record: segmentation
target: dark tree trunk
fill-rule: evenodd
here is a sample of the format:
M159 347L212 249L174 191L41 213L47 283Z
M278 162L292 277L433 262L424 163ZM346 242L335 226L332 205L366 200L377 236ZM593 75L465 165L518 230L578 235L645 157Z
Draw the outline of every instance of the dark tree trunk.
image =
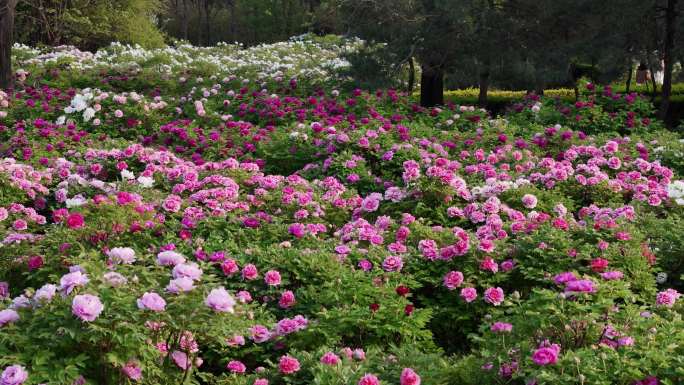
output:
M181 26L182 38L187 41L188 39L188 29L189 23L188 16L189 18L188 12L188 8L187 4L188 0L182 0L182 5Z
M628 61L628 73L626 83L625 92L626 94L630 93L632 79L633 73L632 75L633 71L632 62L630 58Z
M647 60L648 69L650 74L650 78L652 86L652 90L651 101L654 103L657 92L657 86L655 78L655 71L654 73L653 67L650 61L651 60Z
M228 4L229 20L229 24L230 42L233 42L237 40L236 37L236 32L235 25L236 27L235 12L235 1L233 0L229 0Z
M663 53L664 70L664 75L662 89L662 96L659 113L659 117L664 121L667 119L670 103L673 65L673 61L674 39L676 31L677 5L678 0L668 0L665 17L665 41Z
M15 10L16 0L0 0L0 89L8 89L13 88L13 82L11 60L11 48L13 44L14 12Z
M205 15L204 25L205 45L209 47L212 43L210 29L211 31L210 16L210 0L204 0L204 17Z
M421 82L421 87L420 104L424 107L431 107L444 104L443 87L444 70L440 67L436 66L422 65Z
M415 84L415 66L413 57L410 57L408 61L409 63L409 70L408 87L408 92L412 94Z
M490 75L489 66L485 64L485 66L479 75L479 86L478 105L483 108L487 108L488 98L488 91L490 80Z

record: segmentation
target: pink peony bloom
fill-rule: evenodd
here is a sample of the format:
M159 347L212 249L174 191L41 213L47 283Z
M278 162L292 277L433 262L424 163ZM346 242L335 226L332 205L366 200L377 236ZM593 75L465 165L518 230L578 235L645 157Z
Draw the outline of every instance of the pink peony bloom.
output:
M270 286L277 286L281 284L281 276L279 272L275 270L270 270L265 273L264 278L265 283Z
M233 373L245 373L246 371L246 366L241 362L236 360L232 360L227 364L226 368L232 372Z
M103 311L104 307L99 298L96 296L88 294L74 296L72 303L72 313L81 320L87 322L93 322L100 314Z
M462 299L469 303L473 301L477 298L477 292L475 288L470 287L466 287L461 290L460 295Z
M294 373L300 370L300 364L298 360L288 355L280 357L279 364L279 368L280 372L286 375Z
M1 311L0 312L0 328L1 328L11 323L13 323L19 320L20 319L19 315L15 310L11 309L6 309Z
M152 292L145 292L141 298L137 300L137 305L139 309L144 310L150 310L156 312L162 312L165 310L166 302L161 296L156 293Z
M295 303L296 301L295 296L293 292L288 290L282 293L279 302L279 306L282 308L288 308L292 307Z
M78 213L72 213L68 215L66 219L66 223L69 229L78 229L83 227L84 225L84 218L82 214Z
M449 290L453 290L460 286L463 282L464 278L463 274L459 271L450 271L444 276L443 281L444 286Z
M26 370L22 366L18 365L13 365L6 367L0 376L0 385L20 385L24 383L28 378L28 374Z
M126 365L122 367L121 371L126 377L133 381L140 381L142 378L142 370L138 363L131 361L129 361Z
M366 374L359 380L358 385L380 385L380 383L379 379L375 376L371 374Z
M327 365L335 365L339 363L340 361L340 357L334 353L332 352L327 352L321 357L320 362Z
M681 294L677 290L673 289L667 289L667 290L659 292L656 297L656 303L658 306L673 307Z
M558 357L560 353L560 346L556 344L549 344L547 341L544 346L540 346L537 350L535 350L532 356L533 362L538 365L543 366L556 364Z
M505 332L511 332L512 330L513 325L509 323L501 322L496 322L490 327L491 331L496 333Z
M420 385L421 383L421 378L413 369L409 368L404 368L402 371L400 378L400 385Z
M222 287L211 290L204 303L215 312L225 312L234 313L234 307L236 303L232 296Z
M495 306L499 305L503 302L504 298L504 293L502 289L498 287L496 288L489 288L485 290L484 295L485 302L487 302Z
M255 265L251 264L248 264L243 267L242 271L242 275L243 279L248 280L253 280L257 278L258 276L258 271Z

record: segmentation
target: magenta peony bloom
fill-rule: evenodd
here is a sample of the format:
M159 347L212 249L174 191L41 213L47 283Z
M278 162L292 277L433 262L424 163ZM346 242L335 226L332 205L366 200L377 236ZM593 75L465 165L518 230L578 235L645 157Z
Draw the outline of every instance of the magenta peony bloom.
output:
M388 272L400 272L403 266L403 261L401 257L399 256L389 256L387 257L386 257L382 264L383 270L387 271Z
M72 213L68 215L66 219L66 223L69 229L78 229L83 227L84 225L84 218L82 214L78 213Z
M288 355L280 357L279 364L279 368L280 372L286 375L294 373L300 370L300 364L298 360Z
M207 306L216 312L226 312L233 313L236 302L230 294L222 287L212 290L206 298L205 303Z
M327 352L321 357L320 362L327 365L335 365L339 363L340 361L340 357L334 353L332 352Z
M681 294L674 289L668 289L658 293L656 299L656 303L658 306L673 307Z
M161 296L156 293L152 292L145 292L141 298L137 300L137 305L139 309L144 310L150 310L156 312L162 312L165 310L166 302Z
M253 384L254 385L269 385L269 383L267 379L256 379Z
M421 379L420 377L413 369L409 368L404 368L401 374L400 379L400 385L420 385L421 383Z
M241 362L236 360L232 360L227 364L226 368L232 372L233 373L245 373L246 371L246 366Z
M490 328L492 332L511 332L512 330L513 325L509 323L501 322L495 322Z
M20 385L24 383L28 378L28 374L22 366L18 365L12 365L4 369L0 378L0 385Z
M448 290L453 290L460 286L463 282L464 278L463 274L459 271L450 271L445 275L443 279L444 285Z
M142 370L138 363L133 361L129 361L126 365L123 366L121 370L124 375L131 380L136 382L142 380Z
M243 279L248 280L252 280L257 278L258 276L258 271L255 265L253 264L248 264L243 267L242 274Z
M504 298L504 293L502 289L498 287L496 288L489 288L485 290L484 296L485 302L487 302L495 306L499 305L503 302Z
M538 365L543 366L556 364L558 357L560 353L560 346L556 344L549 344L547 341L533 353L532 358L533 362Z
M475 288L470 287L466 287L461 290L460 295L462 299L469 303L473 301L477 298L477 292Z
M380 383L379 379L375 376L371 374L366 374L359 380L358 385L380 385Z
M289 308L293 306L296 302L295 296L293 292L288 290L282 293L279 302L279 306L282 308Z
M566 283L565 292L568 293L595 293L596 289L593 281L589 280L576 280L574 281L570 281Z
M9 284L6 282L0 282L0 300L3 299L9 298Z
M99 298L96 296L88 294L74 296L72 303L72 313L81 320L87 322L93 322L100 314L103 311L104 307Z
M277 286L281 284L281 276L279 272L275 270L270 270L265 273L264 278L265 283L270 286Z

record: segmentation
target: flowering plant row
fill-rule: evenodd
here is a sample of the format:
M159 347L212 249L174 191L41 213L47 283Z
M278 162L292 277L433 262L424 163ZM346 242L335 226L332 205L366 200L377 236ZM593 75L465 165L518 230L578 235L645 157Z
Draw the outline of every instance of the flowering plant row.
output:
M362 91L335 75L350 42L324 45L306 40L247 49L230 46L208 48L182 47L151 51L116 45L93 55L61 47L49 52L20 48L17 89L0 97L0 384L110 384L121 383L246 384L673 384L684 381L681 257L684 246L684 182L677 154L682 143L652 118L650 105L638 96L601 90L570 106L551 99L530 99L499 118L468 105L423 109L397 90Z

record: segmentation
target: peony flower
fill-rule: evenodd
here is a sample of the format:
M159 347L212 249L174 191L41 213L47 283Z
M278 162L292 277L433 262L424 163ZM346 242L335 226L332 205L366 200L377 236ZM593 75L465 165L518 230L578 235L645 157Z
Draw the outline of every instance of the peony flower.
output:
M69 229L78 229L83 227L84 225L84 218L82 214L78 213L72 213L68 215L66 219L66 223Z
M556 344L548 344L548 340L544 345L535 350L532 356L533 362L538 365L543 366L556 364L558 357L560 353L560 346Z
M199 280L201 277L203 272L200 268L197 263L192 262L190 263L181 263L175 265L172 271L172 276L176 279L186 277L184 278L189 278L195 281Z
M294 373L300 370L300 364L298 360L288 355L280 356L279 363L279 368L280 372L286 375Z
M70 294L76 287L82 287L86 285L89 281L87 275L80 271L75 271L65 275L61 277L60 282L60 290L66 295Z
M380 383L379 379L375 376L371 374L366 374L359 380L358 385L380 385Z
M658 306L673 307L681 294L675 289L667 289L667 290L659 292L656 297L656 303Z
M22 366L18 365L12 365L5 368L0 377L0 385L20 385L24 383L28 378L28 374L26 370Z
M420 385L421 383L421 379L420 377L413 369L409 368L404 368L401 374L400 379L400 385Z
M74 296L72 303L72 313L81 320L87 322L93 322L100 314L103 311L104 307L99 298L96 296L88 294Z
M133 361L129 361L126 365L123 366L121 370L124 375L131 380L136 382L142 380L142 370L138 363Z
M477 298L477 292L475 288L470 287L466 287L466 288L461 289L460 295L462 299L469 303L473 301Z
M222 287L211 290L204 303L215 312L225 312L234 313L234 307L236 303L232 296Z
M116 272L108 272L103 275L103 281L109 285L113 287L119 287L125 285L128 281L124 276Z
M453 290L460 286L463 282L464 278L463 274L459 271L450 271L444 276L443 281L445 287L450 290Z
M327 365L335 365L339 363L340 361L340 357L334 353L332 352L327 352L321 357L320 362Z
M156 293L152 292L145 292L141 298L137 300L137 305L139 309L144 310L150 310L156 312L161 312L165 310L166 302L161 296Z
M184 292L188 292L194 289L194 282L191 278L187 277L179 277L181 278L174 279L170 281L166 288L167 291L174 294L179 294Z
M288 290L282 293L279 302L279 306L284 309L292 307L295 303L296 301L295 296L293 292Z
M243 279L248 280L252 280L257 278L258 276L258 271L255 265L253 264L248 264L243 267L242 271L242 275Z
M157 264L164 266L175 266L184 263L186 259L183 255L171 250L166 250L158 253L157 258Z
M502 289L498 287L496 288L489 288L485 290L484 295L485 302L487 302L495 306L499 305L503 302L504 298L504 293Z
M132 264L136 260L135 256L135 252L132 248L126 247L116 247L111 249L107 252L107 256L109 257L111 262L115 264Z
M275 270L270 270L265 273L264 278L265 283L270 286L277 286L281 284L281 276L279 272Z
M17 321L20 319L19 315L15 310L11 309L0 310L0 328Z
M232 360L227 364L226 368L232 372L233 373L245 373L246 371L246 366L241 362L236 360Z
M512 330L513 325L509 323L501 322L496 322L490 327L491 331L496 333L499 332L511 332Z
M403 261L401 257L399 256L389 256L384 259L384 260L382 264L383 270L387 271L388 272L398 272L402 269L403 265Z

